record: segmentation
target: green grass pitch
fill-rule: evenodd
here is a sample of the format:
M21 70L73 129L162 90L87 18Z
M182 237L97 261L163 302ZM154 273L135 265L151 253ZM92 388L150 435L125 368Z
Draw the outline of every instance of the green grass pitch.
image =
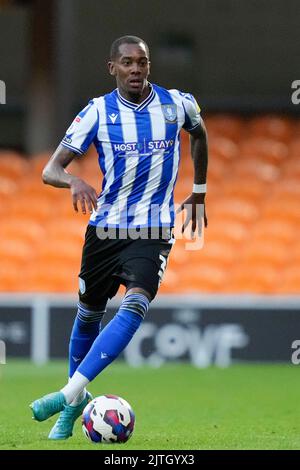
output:
M80 420L77 421L73 437L66 441L56 442L47 440L48 433L55 421L55 416L42 423L33 422L28 404L33 400L45 394L58 389L64 384L68 365L64 362L53 362L48 365L39 367L26 362L8 360L7 365L0 365L0 449L55 449L126 450L245 449L300 449L300 371L297 366L287 365L235 365L226 369L209 368L201 370L188 365L166 365L155 370L147 367L133 369L119 361L106 370L88 387L94 395L109 394L116 394L126 399L132 406L136 415L136 426L132 437L126 444L115 445L90 444L82 433Z

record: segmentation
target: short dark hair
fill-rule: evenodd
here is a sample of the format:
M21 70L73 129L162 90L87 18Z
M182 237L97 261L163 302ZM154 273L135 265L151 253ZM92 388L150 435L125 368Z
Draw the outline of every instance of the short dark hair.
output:
M119 49L119 47L123 44L140 44L140 43L144 44L147 53L149 58L149 48L146 42L142 39L136 36L128 35L119 38L114 41L111 46L110 53L110 59L112 60L116 59L119 54L120 54Z

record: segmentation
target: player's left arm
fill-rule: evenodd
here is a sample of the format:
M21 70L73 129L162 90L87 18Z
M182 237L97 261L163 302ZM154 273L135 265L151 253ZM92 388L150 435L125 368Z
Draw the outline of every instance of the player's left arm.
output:
M191 153L194 169L194 185L201 185L200 190L202 192L198 192L198 188L194 187L190 196L184 200L178 211L179 212L185 208L187 211L187 216L182 228L182 232L183 232L191 220L192 222L192 232L196 231L197 223L199 226L199 230L201 232L202 216L204 220L204 226L207 227L208 221L206 213L205 202L206 188L202 185L206 185L208 161L208 151L207 134L204 122L200 116L199 118L199 122L197 126L188 131L190 135L191 149Z

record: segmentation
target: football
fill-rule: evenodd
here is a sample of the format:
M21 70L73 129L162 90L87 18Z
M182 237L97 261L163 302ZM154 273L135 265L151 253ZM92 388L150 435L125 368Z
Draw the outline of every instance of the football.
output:
M83 432L88 439L94 443L124 443L131 437L134 429L135 419L134 413L129 403L122 398L114 395L103 395L95 398L87 404L82 414L82 426Z

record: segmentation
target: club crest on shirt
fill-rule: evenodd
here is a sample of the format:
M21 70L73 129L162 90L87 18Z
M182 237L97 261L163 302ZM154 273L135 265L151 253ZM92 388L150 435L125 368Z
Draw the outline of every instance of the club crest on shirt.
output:
M162 105L162 109L165 119L165 121L171 123L175 123L177 120L177 105L175 104L169 104L165 105Z

